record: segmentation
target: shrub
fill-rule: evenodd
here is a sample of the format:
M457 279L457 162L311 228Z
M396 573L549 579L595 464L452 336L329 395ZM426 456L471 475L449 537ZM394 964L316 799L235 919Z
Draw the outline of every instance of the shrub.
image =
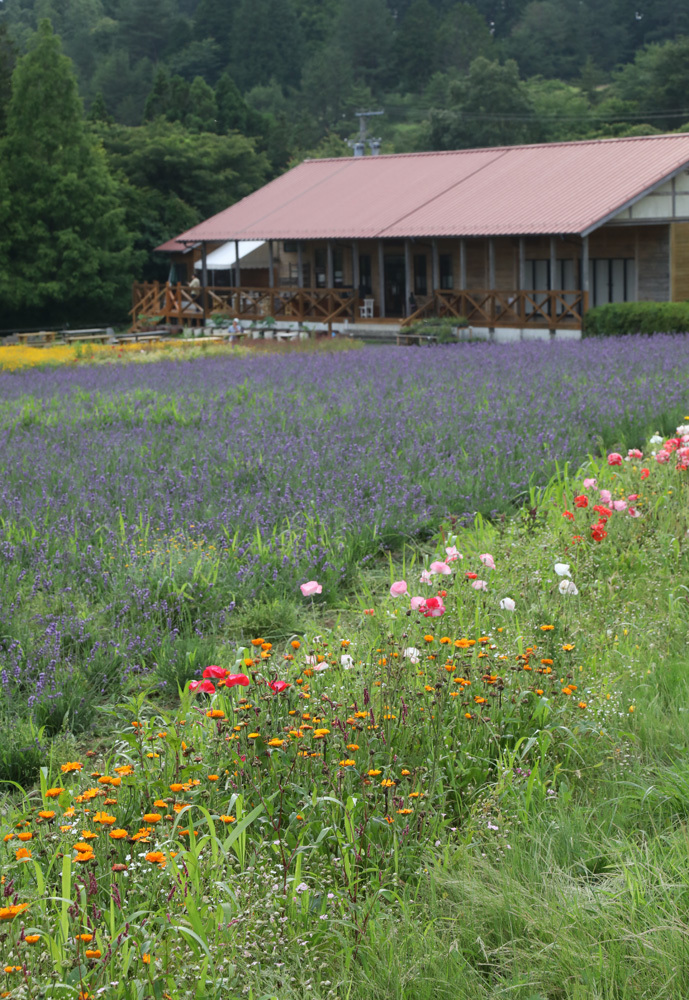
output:
M689 331L689 302L635 302L610 304L592 308L584 317L582 336L588 337L662 333L684 333Z
M458 339L456 328L467 326L467 320L463 317L431 317L413 323L406 327L405 332L417 335L437 337L437 343L456 343Z

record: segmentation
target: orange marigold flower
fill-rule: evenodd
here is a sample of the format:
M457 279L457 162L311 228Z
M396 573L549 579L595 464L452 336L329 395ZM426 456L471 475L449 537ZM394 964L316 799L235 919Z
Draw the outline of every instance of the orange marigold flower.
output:
M434 641L434 637L432 635L428 634L424 636L424 641L428 643L432 643Z
M64 792L64 787L54 787L46 790L45 795L48 798L55 798Z
M143 822L147 824L155 824L159 822L162 818L161 814L155 813L148 813L143 815Z
M131 775L135 771L132 765L127 764L114 768L115 771L118 775L123 776Z
M149 863L154 864L158 864L162 866L165 864L166 860L165 854L160 851L151 851L146 854L145 858Z
M75 936L75 939L81 941L85 943L90 943L93 939L93 933L82 933Z
M87 840L92 839L97 839L98 835L90 830L82 830L81 833L82 837Z
M40 934L30 934L25 936L25 940L27 944L32 945L38 942L40 938Z
M142 956L142 960L146 965L150 964L151 960L151 955L148 953L144 953Z
M379 769L372 769L367 772L368 776L377 776L381 774L381 770Z
M43 819L49 820L54 818L55 814L55 810L42 810L37 814Z
M28 841L33 838L33 834L28 831L24 831L17 834L18 839L21 841Z
M230 824L236 821L235 817L230 815L223 815L219 817L220 821L225 824Z
M110 815L104 811L97 811L93 817L93 822L101 824L108 826L113 825L116 821L116 817Z
M75 862L83 864L95 859L95 854L91 851L86 852L80 852L74 860Z
M109 837L114 840L119 840L124 839L129 835L125 829L118 828L110 831Z
M16 859L21 861L26 862L31 859L32 855L31 849L27 848L20 848L15 851L15 855Z
M219 709L211 709L206 712L206 716L213 719L224 719L225 715L224 711Z
M209 781L214 782L219 780L219 775L215 774L211 774L207 776Z
M28 903L22 903L20 904L15 904L5 907L0 907L0 921L4 922L12 920L18 915L30 907Z
M102 953L100 949L86 949L85 952L85 957L87 958L96 959L100 958Z
M79 762L68 762L60 766L63 773L77 772L83 770L83 765Z
M180 792L184 790L184 785L180 783L174 783L169 785L169 789L173 792L176 793Z
M545 631L549 631L554 629L554 626L550 624L540 625L540 630Z

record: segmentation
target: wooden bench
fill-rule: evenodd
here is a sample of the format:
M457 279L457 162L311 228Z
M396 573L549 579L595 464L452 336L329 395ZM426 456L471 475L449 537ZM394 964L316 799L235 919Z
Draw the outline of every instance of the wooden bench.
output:
M415 343L418 347L423 343L429 345L438 343L437 335L427 334L421 334L410 332L398 331L396 335L396 342L397 346L405 345L409 346Z
M36 331L38 332L20 333L16 335L20 343L26 346L45 346L54 343L57 337L57 331Z
M114 332L112 328L92 328L70 331L65 331L64 338L66 343L90 342L99 343L104 343L114 338Z

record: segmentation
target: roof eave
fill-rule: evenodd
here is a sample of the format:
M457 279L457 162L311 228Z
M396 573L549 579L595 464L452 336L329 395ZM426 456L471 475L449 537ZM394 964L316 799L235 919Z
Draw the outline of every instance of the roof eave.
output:
M664 183L674 178L689 168L689 159L675 169L644 189L639 193L614 209L601 218L584 229L579 235L586 237L627 209L630 208Z

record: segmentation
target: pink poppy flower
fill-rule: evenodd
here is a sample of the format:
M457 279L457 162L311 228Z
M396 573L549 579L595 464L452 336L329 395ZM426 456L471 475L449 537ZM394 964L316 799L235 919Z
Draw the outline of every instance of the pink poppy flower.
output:
M484 591L487 589L487 582L479 579L475 579L477 580L472 581L471 585L473 589Z
M193 680L189 682L189 690L192 692L201 691L205 693L214 694L216 689L214 684L209 680Z
M418 610L422 608L425 604L425 598L420 596L416 596L411 598L410 607L412 611Z
M603 488L600 492L600 499L603 504L609 504L612 499L612 495L610 491Z
M316 581L308 581L300 586L300 589L304 597L308 597L320 594L322 593L322 586Z
M608 466L618 466L622 465L622 456L618 453L610 453L607 458Z
M463 558L462 554L460 554L455 546L446 547L446 562L449 563Z
M424 584L430 584L433 582L432 578L432 574L427 570L423 570L420 577L420 582Z
M452 571L450 567L446 562L438 561L433 561L430 566L430 570L431 574L451 575Z
M285 680L275 680L267 684L274 693L279 693L285 690L291 686Z
M490 570L495 570L495 564L494 559L492 555L488 553L483 554L479 555L479 560Z
M629 449L627 457L631 459L643 459L643 453L638 449Z
M655 457L657 462L661 464L667 463L670 459L670 453L664 450L662 450L657 453Z
M627 501L623 500L616 500L612 502L612 506L613 510L618 511L624 511L627 507Z
M585 478L583 481L583 489L591 489L595 488L597 484L597 480L594 478Z
M393 582L390 588L390 595L393 597L397 597L405 595L408 591L407 584L405 580Z
M628 507L628 515L634 518L637 518L641 516L641 513L636 509L632 507Z
M202 676L205 678L221 679L225 677L228 672L226 669L216 665L210 665L204 669Z

